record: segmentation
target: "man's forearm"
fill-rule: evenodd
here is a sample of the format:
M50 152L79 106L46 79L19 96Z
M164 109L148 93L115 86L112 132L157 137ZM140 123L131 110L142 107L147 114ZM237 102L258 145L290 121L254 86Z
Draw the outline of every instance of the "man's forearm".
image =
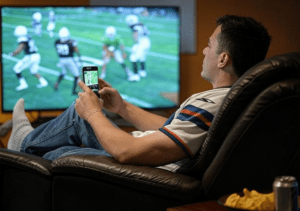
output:
M97 112L90 116L88 120L89 124L90 124L94 131L98 141L103 148L111 155L117 160L120 162L124 162L127 159L129 149L132 149L132 145L134 142L134 137L122 130L114 126L106 117L102 112Z
M163 126L163 125L167 119L166 117L160 116L144 110L127 102L125 102L125 107L119 114L120 116L133 125L133 126L142 131L151 130L156 130Z
M128 164L145 165L155 166L159 165L163 165L186 158L186 155L182 149L166 135L158 131L145 136L139 137L135 137L116 127L110 122L102 112L96 112L87 119L94 131L98 141L100 144L113 158L122 163Z

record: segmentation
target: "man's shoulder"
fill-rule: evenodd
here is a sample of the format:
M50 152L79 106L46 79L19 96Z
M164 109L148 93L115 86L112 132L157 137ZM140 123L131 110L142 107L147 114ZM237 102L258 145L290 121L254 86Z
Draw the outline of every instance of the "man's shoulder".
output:
M191 99L198 100L204 98L210 99L211 98L224 98L226 96L230 89L230 87L225 87L221 88L217 88L209 90L204 91L199 93L194 94L189 98Z
M23 37L19 37L17 40L18 43L21 43L28 42L29 38L30 37L25 36L21 36Z
M198 93L194 94L190 97L183 103L181 104L181 108L190 105L200 108L209 108L211 109L218 108L223 101L225 97L230 89L231 88L217 88L219 89L214 89L208 90Z
M69 39L69 41L68 39L66 43L69 45L75 47L73 46L77 46L77 41L73 39Z
M54 42L59 43L61 43L65 44L66 43L71 43L75 41L71 39L65 40L58 39Z
M77 41L73 39L68 39L67 42L70 43L76 43Z
M119 43L122 39L123 38L119 35L116 35L113 40L113 42L115 42Z

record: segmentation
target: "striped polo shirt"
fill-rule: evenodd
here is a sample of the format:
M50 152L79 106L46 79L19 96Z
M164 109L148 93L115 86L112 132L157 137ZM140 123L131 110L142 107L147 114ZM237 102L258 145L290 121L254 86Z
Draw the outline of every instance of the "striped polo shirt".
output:
M184 102L180 107L165 123L163 127L158 129L170 138L184 151L188 158L182 161L158 167L160 168L172 171L176 171L191 158L195 155L200 148L204 141L213 119L230 88L226 87L227 88L218 88L206 91L199 93L193 95Z
M177 111L171 116L168 119L163 126L163 127L158 130L166 135L172 140L184 151L188 158L178 162L169 164L162 166L157 167L160 168L175 172L191 158L195 155L200 148L204 141L213 119L230 88L231 87L222 87L209 90L199 93L193 95L183 102ZM155 132L157 131L148 131L144 132L136 131L131 134L136 137L144 136Z

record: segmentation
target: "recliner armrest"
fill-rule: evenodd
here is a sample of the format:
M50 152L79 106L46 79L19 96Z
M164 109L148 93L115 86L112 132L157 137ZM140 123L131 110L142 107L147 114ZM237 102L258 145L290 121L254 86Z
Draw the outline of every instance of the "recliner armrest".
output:
M79 175L88 177L132 188L143 191L151 192L157 194L170 197L180 198L184 197L188 198L197 196L201 194L201 182L195 178L177 173L174 173L169 171L147 166L126 165L120 163L111 157L86 155L73 155L69 156L63 157L53 161L51 170L54 174Z
M51 161L45 159L37 156L24 153L11 150L3 148L1 148L0 151L0 163L6 165L25 170L30 172L37 173L44 176L49 177L53 176L51 170L50 172L51 165Z

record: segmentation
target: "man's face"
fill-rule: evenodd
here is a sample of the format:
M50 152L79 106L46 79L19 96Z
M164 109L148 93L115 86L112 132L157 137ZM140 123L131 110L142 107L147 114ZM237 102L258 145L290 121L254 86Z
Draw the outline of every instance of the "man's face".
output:
M215 30L213 34L211 36L208 41L208 46L203 50L204 58L203 62L203 66L201 74L202 77L209 82L213 82L215 74L217 73L218 69L218 63L219 55L216 54L218 47L218 42L217 37L220 32L221 34L221 26L218 26Z

